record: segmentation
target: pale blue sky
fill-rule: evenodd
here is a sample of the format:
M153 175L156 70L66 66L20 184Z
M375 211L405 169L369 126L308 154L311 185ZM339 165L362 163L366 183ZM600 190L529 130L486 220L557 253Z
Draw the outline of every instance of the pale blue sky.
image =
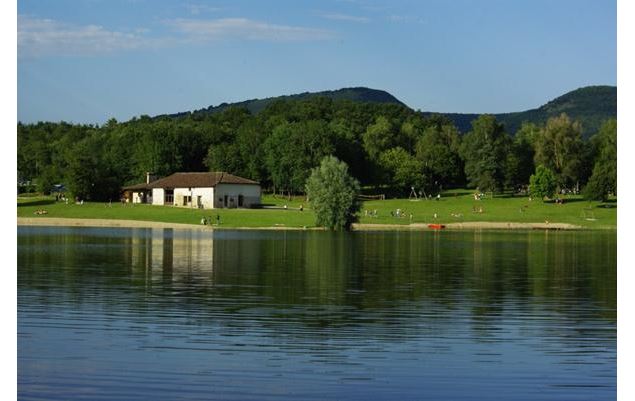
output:
M44 120L103 124L110 116L123 121L142 114L152 115L192 110L222 103L287 94L361 86L386 90L414 109L443 112L510 112L534 108L568 91L587 85L617 85L616 2L603 0L444 0L406 1L354 0L294 1L48 0L18 0L17 66L18 120L25 122Z

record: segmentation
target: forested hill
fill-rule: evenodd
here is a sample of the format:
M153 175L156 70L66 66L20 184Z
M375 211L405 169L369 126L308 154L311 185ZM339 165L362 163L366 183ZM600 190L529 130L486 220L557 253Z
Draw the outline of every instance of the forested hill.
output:
M497 120L504 124L507 132L513 134L518 130L523 122L531 122L539 125L543 124L550 118L565 113L574 120L578 120L582 126L582 134L586 139L598 130L602 123L609 118L617 118L617 88L613 86L588 86L571 91L553 100L538 108L520 112L494 114ZM443 113L451 120L463 134L471 130L471 122L477 118L479 114ZM423 115L430 115L432 112L424 112Z
M513 135L520 127L523 122L531 122L541 126L550 118L565 113L574 120L578 120L582 125L582 134L586 139L598 130L602 123L609 118L617 118L617 88L613 86L588 86L571 91L535 109L519 112L494 114L497 120L505 125L506 131ZM361 87L355 87L321 92L311 92L260 99L255 99L232 103L225 103L189 112L183 112L166 115L170 117L180 117L212 114L221 112L232 107L244 107L252 114L257 114L273 102L280 100L302 100L319 97L325 97L334 100L348 100L358 102L385 103L409 107L386 91ZM480 114L460 113L442 113L450 119L463 134L471 130L471 122L477 118ZM438 113L431 111L423 111L424 116Z
M500 115L426 115L403 104L386 92L358 88L270 99L264 103L243 103L243 107L218 106L209 111L156 118L141 116L122 123L112 119L102 126L46 122L17 125L17 166L21 189L49 193L55 184L64 183L71 194L83 199L102 200L117 199L123 185L140 183L149 171L164 177L176 172L224 171L258 181L267 189L288 193L303 193L310 172L327 156L335 156L349 166L351 174L367 188L382 188L382 192L406 196L414 186L427 192L466 185L484 190L513 190L526 185L539 166L549 168L563 188L584 187L589 181L601 196L615 192L617 121L609 118L616 116L616 88L589 86L564 95L534 110ZM535 122L517 129L522 121ZM585 138L576 120L581 120ZM592 131L602 121L602 128ZM259 113L255 107L265 107ZM464 131L462 136L455 124Z
M358 102L385 103L390 103L407 106L389 93L385 91L363 87L353 87L351 88L344 88L337 90L317 92L306 92L298 94L286 95L261 99L254 99L233 103L222 103L217 106L211 106L190 112L183 112L167 115L170 117L180 117L190 115L200 115L217 113L232 107L243 107L249 110L252 114L256 114L263 110L270 104L279 100L303 100L318 97L325 97L334 100L348 100ZM156 116L160 118L165 116Z

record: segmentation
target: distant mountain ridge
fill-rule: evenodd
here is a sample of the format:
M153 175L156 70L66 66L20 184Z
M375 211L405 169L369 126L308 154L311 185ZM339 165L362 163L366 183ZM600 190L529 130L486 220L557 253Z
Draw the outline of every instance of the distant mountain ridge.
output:
M393 103L408 107L391 94L385 91L363 87L353 87L334 90L315 92L304 92L299 94L285 95L260 99L253 99L232 103L222 103L217 106L212 106L190 112L184 112L167 115L170 117L178 117L193 114L207 114L219 112L231 107L245 107L253 114L257 114L269 105L269 104L279 100L302 100L315 97L326 97L335 100L348 100L358 102L387 103Z
M617 117L617 86L587 86L569 92L552 100L537 108L519 112L493 114L499 122L503 123L510 134L514 134L521 126L523 122L531 122L538 125L543 124L550 118L565 113L574 120L581 121L583 137L587 138L596 132L605 120ZM440 113L450 118L461 132L466 133L471 129L471 121L477 118L480 114L452 113ZM435 114L431 112L423 112L424 115Z
M508 133L514 134L525 121L543 125L549 118L565 113L573 119L581 122L584 137L588 137L597 131L601 125L607 118L617 118L617 86L587 86L569 92L552 100L537 108L519 112L493 114L498 120L504 124ZM181 117L194 114L209 114L219 112L231 107L245 107L253 114L257 114L273 102L279 100L302 100L314 97L325 97L335 100L348 100L358 102L387 103L397 104L407 108L408 106L386 91L362 87L351 87L331 91L311 92L258 99L254 99L231 103L225 103L189 112L185 112L167 115L170 117ZM448 117L463 134L471 130L471 122L481 114L469 113L440 113L429 111L421 111L422 115L442 114Z

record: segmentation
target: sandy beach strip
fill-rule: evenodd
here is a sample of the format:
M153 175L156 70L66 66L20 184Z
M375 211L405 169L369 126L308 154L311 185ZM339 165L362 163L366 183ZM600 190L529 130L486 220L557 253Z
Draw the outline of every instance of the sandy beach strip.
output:
M17 226L56 226L79 227L111 227L134 228L162 228L181 229L212 230L218 229L233 230L324 230L321 228L311 228L279 226L263 227L229 227L210 225L148 221L134 220L104 219L89 219L67 218L33 217L17 217Z
M542 229L547 230L577 230L584 227L566 223L528 223L506 222L462 222L460 223L451 223L443 224L446 229L463 229L467 230L484 229L488 229L501 230L505 229L524 230ZM428 224L418 223L405 225L369 224L353 224L352 230L429 230Z
M59 226L82 227L115 227L138 228L166 228L189 229L199 229L210 228L210 226L197 225L177 223L171 223L150 221L130 220L106 219L88 219L66 218L34 217L17 217L17 225L34 226Z
M306 228L280 226L270 227L218 227L207 225L201 225L163 222L131 220L103 219L84 219L37 217L17 217L17 225L32 226L60 226L83 227L111 227L144 228L200 229L209 230L217 229L276 230L303 230ZM573 230L582 229L581 226L564 223L525 223L503 222L462 222L445 224L445 229L463 229L467 230L482 229L513 229ZM419 223L406 225L394 224L364 224L354 223L351 228L355 231L406 230L430 230L427 224ZM307 228L313 230L322 228Z

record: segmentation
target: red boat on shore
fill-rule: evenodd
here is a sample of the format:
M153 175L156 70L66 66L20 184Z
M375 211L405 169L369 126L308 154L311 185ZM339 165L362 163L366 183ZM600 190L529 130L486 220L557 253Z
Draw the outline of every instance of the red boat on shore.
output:
M441 224L428 224L428 228L432 229L436 229L436 230L440 229L444 229L445 227L445 225Z

